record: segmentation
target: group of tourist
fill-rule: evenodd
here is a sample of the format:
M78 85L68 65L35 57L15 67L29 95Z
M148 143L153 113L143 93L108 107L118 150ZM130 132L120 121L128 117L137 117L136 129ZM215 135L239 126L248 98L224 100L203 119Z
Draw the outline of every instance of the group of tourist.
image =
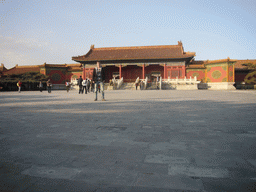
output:
M139 85L141 91L142 90L144 89L144 82L143 81L139 81L135 83L135 84L136 91Z
M91 92L89 91L94 92L93 88L94 86L94 82L87 78L84 80L83 81L82 76L80 76L80 78L78 79L79 91L79 95L81 92L81 94L85 93L86 94Z
M52 84L49 78L47 82L46 81L48 92L49 93L51 93L51 90ZM18 92L20 93L21 92L22 82L20 81L17 82ZM41 93L43 90L43 86L44 88L42 81L40 81L38 86Z
M104 71L99 62L97 62L97 67L94 69L93 74L93 79L91 80L87 78L84 80L83 80L81 75L79 79L78 80L79 90L79 94L82 93L80 94L86 93L84 94L90 93L90 91L95 93L95 100L93 101L97 101L97 94L98 92L101 93L102 97L102 101L105 101L104 94L104 86L105 76ZM50 79L46 82L48 93L51 93L52 83ZM70 82L66 82L67 93L70 89L71 88L71 84ZM21 88L22 82L20 81L17 83L18 91L21 92ZM41 93L43 89L43 84L41 80L38 86Z
M97 101L98 98L97 97L98 92L102 94L102 101L105 101L104 96L104 87L105 75L104 71L99 62L97 62L97 67L94 69L93 74L93 79L91 80L87 78L84 80L83 80L81 75L79 79L78 78L79 93L83 94L83 93L87 94L87 91L89 94L90 90L95 93L95 100L93 101Z

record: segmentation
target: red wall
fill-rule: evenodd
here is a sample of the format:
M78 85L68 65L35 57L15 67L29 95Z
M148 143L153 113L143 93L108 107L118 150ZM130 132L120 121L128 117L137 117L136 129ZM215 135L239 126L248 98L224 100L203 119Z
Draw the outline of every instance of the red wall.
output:
M228 69L229 76L228 79L229 82L233 82L233 75L234 77L233 70L234 66L229 66Z
M189 70L187 71L186 78L190 78L190 77L194 78L194 76L197 76L197 80L201 81L201 80L205 78L205 70L203 69L201 70Z
M223 82L227 76L227 71L222 68L222 66L217 66L215 67L209 67L209 71L207 68L208 72L207 70L207 81L210 82ZM214 73L215 74L217 73L221 75L219 76L217 77L219 78L214 77Z
M62 72L62 71L58 69L54 70L52 70L47 69L47 71L49 70L49 72L47 74L50 78L53 84L64 84L66 79L66 74Z
M113 72L119 72L119 67L113 66L109 66L105 67L105 82L107 82L108 83L111 78L112 80L112 76Z
M71 77L74 78L75 76L77 80L81 75L82 77L82 72L69 72L66 76L66 80L70 81Z
M138 76L139 77L142 78L142 67L137 66L133 65L129 65L125 67L122 67L122 76L125 82L132 82L136 80Z
M177 77L180 78L185 78L185 66L167 66L167 77L165 78L176 79Z
M164 67L159 65L150 65L146 67L145 68L145 76L147 74L151 74L153 72L160 72L163 79L164 73Z
M121 75L123 78L125 83L126 82L133 82L139 77L140 79L144 78L142 76L142 67L134 65L128 65L124 67L122 67ZM159 65L148 65L150 66L145 66L145 78L146 76L146 75L151 76L151 73L154 72L160 72L160 73L163 79L164 73L164 67ZM105 68L106 82L110 82L108 81L113 78L112 77L113 72L118 72L119 74L119 67L113 66L108 66Z

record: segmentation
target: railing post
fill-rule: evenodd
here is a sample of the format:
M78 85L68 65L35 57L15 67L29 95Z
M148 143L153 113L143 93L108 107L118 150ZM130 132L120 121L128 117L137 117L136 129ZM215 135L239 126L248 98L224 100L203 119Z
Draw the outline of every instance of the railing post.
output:
M147 87L148 77L146 77L145 82L145 91Z
M160 77L159 86L160 90L162 90L162 77Z

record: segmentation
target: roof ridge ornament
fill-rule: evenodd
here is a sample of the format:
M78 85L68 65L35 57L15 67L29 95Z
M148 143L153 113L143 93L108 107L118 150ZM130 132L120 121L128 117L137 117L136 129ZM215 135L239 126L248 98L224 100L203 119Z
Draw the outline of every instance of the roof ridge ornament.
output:
M90 47L90 49L94 49L95 45L93 43Z

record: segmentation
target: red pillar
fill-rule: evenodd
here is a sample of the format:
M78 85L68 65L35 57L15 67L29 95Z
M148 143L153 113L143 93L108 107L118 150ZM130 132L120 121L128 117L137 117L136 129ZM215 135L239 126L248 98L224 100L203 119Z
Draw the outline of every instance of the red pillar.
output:
M167 70L166 69L166 64L164 64L164 79L168 79L166 77Z
M85 68L85 64L83 64L83 69L82 78L85 79L85 73L86 75Z
M185 78L186 76L186 67L184 66L182 66L182 75L183 77L181 78Z
M122 67L123 66L119 65L119 79L123 78L122 77Z
M142 79L145 79L145 64L143 64L142 67Z

